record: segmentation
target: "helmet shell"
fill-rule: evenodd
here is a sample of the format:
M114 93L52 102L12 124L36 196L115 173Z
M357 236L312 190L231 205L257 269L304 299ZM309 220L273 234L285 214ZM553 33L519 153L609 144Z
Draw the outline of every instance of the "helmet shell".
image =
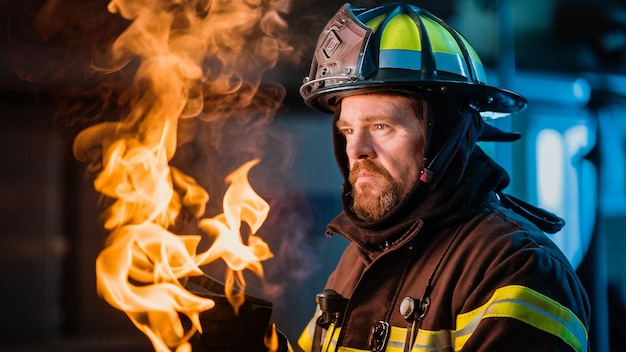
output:
M471 45L460 33L437 17L417 6L401 3L388 4L369 9L356 8L348 3L343 5L325 27L318 40L308 77L304 79L300 92L307 105L323 112L333 112L338 101L344 96L385 91L396 91L417 95L439 94L474 107L485 117L493 118L524 110L527 100L514 92L487 85L483 64Z

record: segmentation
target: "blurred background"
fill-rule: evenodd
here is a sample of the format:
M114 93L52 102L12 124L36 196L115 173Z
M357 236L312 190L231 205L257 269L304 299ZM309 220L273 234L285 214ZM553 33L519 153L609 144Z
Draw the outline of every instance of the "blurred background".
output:
M512 144L483 144L484 149L511 172L512 182L507 192L558 214L568 222L564 230L550 237L561 247L581 276L592 301L593 314L590 341L594 351L626 351L626 303L626 141L626 0L427 0L411 2L446 20L466 36L486 65L491 84L514 90L529 99L529 108L521 114L492 122L503 129L521 132L524 138ZM67 148L76 130L86 123L58 123L59 108L68 116L73 111L58 101L65 84L79 82L86 90L96 86L78 65L67 70L67 60L87 55L80 47L67 45L66 37L85 30L58 17L56 36L42 37L32 26L45 1L0 0L1 31L0 36L0 257L0 351L151 351L149 342L124 315L98 297L95 286L95 261L104 244L105 233L98 218L103 205L86 172L87 164L76 161ZM311 53L320 30L344 1L294 1L287 17L294 44L300 49L298 58L281 62L265 76L285 87L286 97L271 124L278 142L269 143L268 155L274 155L273 165L285 166L280 194L274 198L282 226L268 241L275 254L274 263L268 261L267 280L273 282L274 320L294 343L315 309L315 294L323 289L324 282L346 244L343 239L324 237L325 226L341 209L339 198L341 179L334 164L330 118L304 107L297 89L308 72ZM99 10L105 10L106 1L83 1ZM107 31L105 22L92 25L93 34ZM352 1L355 6L372 6L381 1ZM82 1L59 0L70 8ZM288 225L297 231L297 238L284 228ZM94 14L77 12L73 15L88 17ZM54 71L65 63L65 71Z

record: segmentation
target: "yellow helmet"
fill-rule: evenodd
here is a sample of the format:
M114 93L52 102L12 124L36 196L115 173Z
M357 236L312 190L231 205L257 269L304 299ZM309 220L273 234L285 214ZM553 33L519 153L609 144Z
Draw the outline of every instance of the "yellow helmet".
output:
M319 37L312 62L309 76L304 79L300 92L307 105L323 112L333 112L337 103L342 97L370 92L386 91L396 91L419 95L443 95L465 104L469 104L481 113L491 112L490 116L496 117L520 111L526 107L526 99L513 92L487 85L482 62L467 40L457 31L432 14L416 6L402 3L385 4L371 9L356 8L347 2L328 23Z

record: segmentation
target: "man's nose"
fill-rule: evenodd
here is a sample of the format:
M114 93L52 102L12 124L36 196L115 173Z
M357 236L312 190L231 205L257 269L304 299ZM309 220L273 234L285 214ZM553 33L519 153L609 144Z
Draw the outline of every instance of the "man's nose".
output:
M375 151L374 146L370 137L365 131L356 131L347 138L346 151L349 158L354 160L361 159L372 159L375 155Z

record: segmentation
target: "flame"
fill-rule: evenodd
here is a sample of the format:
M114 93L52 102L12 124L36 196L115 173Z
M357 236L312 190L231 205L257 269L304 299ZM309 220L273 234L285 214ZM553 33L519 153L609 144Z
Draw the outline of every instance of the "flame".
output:
M109 235L105 249L99 255L96 262L97 286L99 292L107 302L126 313L135 325L152 340L155 351L168 351L170 346L182 346L188 348L187 342L195 330L185 333L177 313L187 314L195 329L203 331L198 318L200 313L215 306L213 300L190 294L180 283L180 278L203 274L199 266L222 258L228 265L226 288L227 297L236 311L243 302L243 289L245 285L242 274L243 269L249 269L262 276L261 261L273 257L268 245L254 233L263 223L269 211L269 205L253 191L247 180L248 170L259 161L254 160L245 164L226 178L231 184L224 197L224 213L213 218L200 220L202 229L207 233L216 236L215 241L207 251L196 254L201 235L180 236L172 233L153 221L120 225ZM135 205L123 206L119 199L115 205L128 210L119 218L128 219L133 213L136 217L159 218L140 212L133 212ZM243 242L239 230L242 222L248 224L251 230L247 246ZM119 185L110 188L127 188L129 184L118 179ZM156 188L149 182L144 182L136 185L146 185L150 189ZM241 289L234 294L232 289L235 284ZM116 184L112 179L107 185ZM127 175L125 171L116 174ZM130 165L133 170L138 165ZM98 178L105 174L106 168Z
M230 185L223 196L223 213L210 218L203 218L210 195L194 178L170 164L179 143L181 120L202 116L216 119L222 112L250 105L256 93L262 72L275 64L282 45L272 36L282 25L278 12L285 7L286 1L259 0L217 1L204 0L188 1L111 0L107 9L130 21L126 29L113 44L110 62L93 64L93 68L105 72L116 72L134 61L139 63L132 85L127 115L119 121L98 123L80 132L74 140L73 151L78 160L86 161L101 153L102 168L95 179L94 188L113 202L103 214L105 228L111 232L96 262L97 288L100 295L113 306L125 312L136 326L149 337L156 351L190 351L188 340L197 331L202 331L198 315L216 304L212 300L191 294L180 282L186 277L202 274L201 266L220 259L227 264L225 288L227 297L236 312L243 303L245 286L244 269L263 276L262 262L273 255L265 241L256 235L268 215L269 206L252 188L248 180L249 170L260 161L254 159L242 165L225 179ZM181 235L171 231L183 209L197 217L201 233ZM198 246L203 236L210 236L213 242L206 251L200 253ZM185 314L192 323L192 331L185 331L178 315ZM259 26L266 29L262 36L258 32ZM205 100L215 104L207 108Z
M278 351L279 347L278 335L277 333L275 324L272 324L269 334L264 337L264 343L267 348L268 346L268 352L274 352Z
M225 193L223 203L224 213L210 219L200 219L200 227L205 233L215 236L215 240L208 250L199 256L199 265L211 262L219 258L223 259L228 265L225 285L226 289L226 294L236 313L244 300L245 281L243 277L243 270L248 269L260 276L264 275L261 261L271 258L272 254L267 244L255 234L265 220L269 211L269 205L253 191L246 177L249 170L257 162L256 160L245 164L226 178L232 184ZM240 232L241 223L246 223L250 229L250 234L248 238L248 245L244 245ZM233 287L239 288L238 292L233 292Z

